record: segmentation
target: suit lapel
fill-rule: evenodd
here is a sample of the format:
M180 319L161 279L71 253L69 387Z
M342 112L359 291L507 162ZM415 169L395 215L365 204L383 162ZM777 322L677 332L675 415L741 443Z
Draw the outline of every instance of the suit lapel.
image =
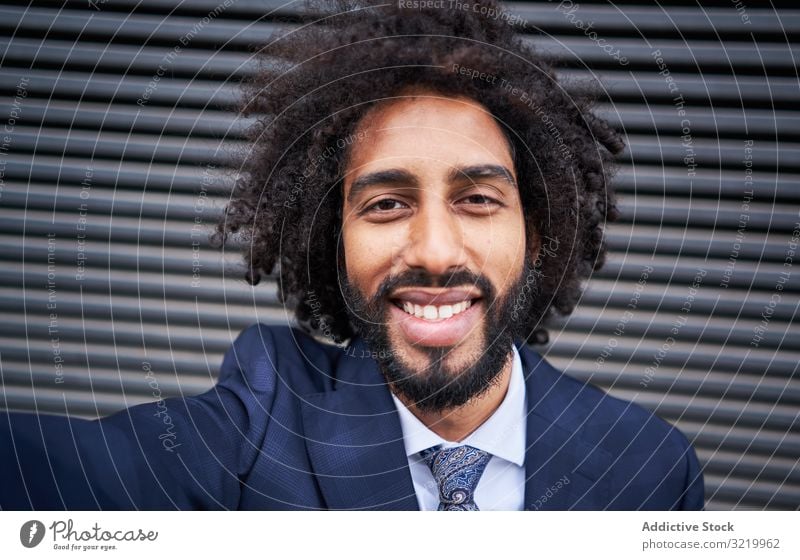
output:
M307 396L301 400L307 450L318 484L328 509L368 509L417 510L418 505L405 451L401 426L393 400L374 359L370 357L366 345L358 338L343 354L335 371L336 383L335 390Z
M341 357L334 372L335 390L305 396L301 401L306 445L317 482L328 509L419 510L418 504L408 465L399 418L388 388L364 342L357 338ZM580 406L580 392L583 386L554 369L538 354L523 344L517 343L525 379L527 406L525 471L526 477L524 510L601 509L608 500L607 477L601 476L608 471L613 459L606 451L585 441L581 435L583 415L574 413Z
M518 344L526 385L527 410L526 455L525 463L526 479L524 510L600 509L607 501L607 478L601 478L611 465L612 456L596 445L591 445L581 437L581 414L575 414L575 409L580 407L580 393L582 386L554 369L541 356L524 345Z

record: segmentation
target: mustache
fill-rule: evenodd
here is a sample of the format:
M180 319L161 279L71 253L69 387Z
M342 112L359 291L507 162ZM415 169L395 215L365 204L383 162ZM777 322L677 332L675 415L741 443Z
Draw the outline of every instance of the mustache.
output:
M467 285L475 286L480 292L482 297L490 301L494 299L495 291L490 281L484 276L467 269L458 269L443 275L432 274L423 269L413 269L385 278L376 291L375 295L371 298L373 303L378 303L388 297L396 290L400 288L424 287L433 288L459 287Z

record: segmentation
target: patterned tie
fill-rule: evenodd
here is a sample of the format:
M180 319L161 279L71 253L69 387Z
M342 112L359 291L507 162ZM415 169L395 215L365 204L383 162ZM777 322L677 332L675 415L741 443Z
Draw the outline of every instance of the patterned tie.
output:
M465 446L443 449L438 445L419 452L428 465L439 488L439 511L475 511L479 510L474 500L474 491L491 457L489 453L470 446Z

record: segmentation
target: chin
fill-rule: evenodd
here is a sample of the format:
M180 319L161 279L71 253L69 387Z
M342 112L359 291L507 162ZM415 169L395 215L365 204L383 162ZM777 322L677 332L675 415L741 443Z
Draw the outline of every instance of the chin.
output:
M437 345L427 344L423 342L411 343L398 334L392 333L389 338L390 345L397 355L404 357L427 356L434 352L446 355L449 359L455 356L462 355L467 350L479 345L480 340L472 340L472 336L455 344L449 345Z
M485 393L498 381L511 355L513 342L510 311L515 300L516 289L498 300L494 287L486 278L463 271L443 279L416 272L411 272L385 279L372 297L368 298L348 281L343 288L349 316L356 330L378 355L377 360L383 375L395 394L422 411L436 412L454 409ZM442 290L449 285L454 287Z
M486 350L483 338L479 332L473 332L464 340L451 346L427 345L423 343L412 344L407 341L398 332L394 331L389 336L390 353L402 362L417 375L424 376L433 366L453 372L458 372L472 366Z

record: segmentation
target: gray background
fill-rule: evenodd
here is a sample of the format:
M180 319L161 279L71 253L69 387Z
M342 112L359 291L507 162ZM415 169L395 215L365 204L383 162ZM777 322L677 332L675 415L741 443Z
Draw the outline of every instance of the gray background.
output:
M208 246L206 232L221 208L236 171L228 167L246 124L230 113L238 80L254 71L250 49L278 25L297 25L296 5L274 1L240 0L227 7L211 0L175 3L159 0L0 5L0 259L0 372L4 386L0 408L96 417L161 396L194 395L213 385L222 354L239 331L254 322L284 323L290 318L277 304L272 280L252 289L242 281L240 259L233 248L220 252ZM794 322L800 300L800 272L793 266L800 228L800 120L797 63L800 12L763 3L715 2L583 3L517 2L505 5L528 22L518 29L561 63L563 78L598 78L607 92L599 110L628 137L617 186L624 218L607 230L611 253L607 266L593 279L576 313L554 334L545 354L556 366L646 406L677 425L692 439L705 469L709 509L796 509L800 508L799 334ZM157 378L157 393L148 383L148 370ZM589 37L580 24L594 23Z

